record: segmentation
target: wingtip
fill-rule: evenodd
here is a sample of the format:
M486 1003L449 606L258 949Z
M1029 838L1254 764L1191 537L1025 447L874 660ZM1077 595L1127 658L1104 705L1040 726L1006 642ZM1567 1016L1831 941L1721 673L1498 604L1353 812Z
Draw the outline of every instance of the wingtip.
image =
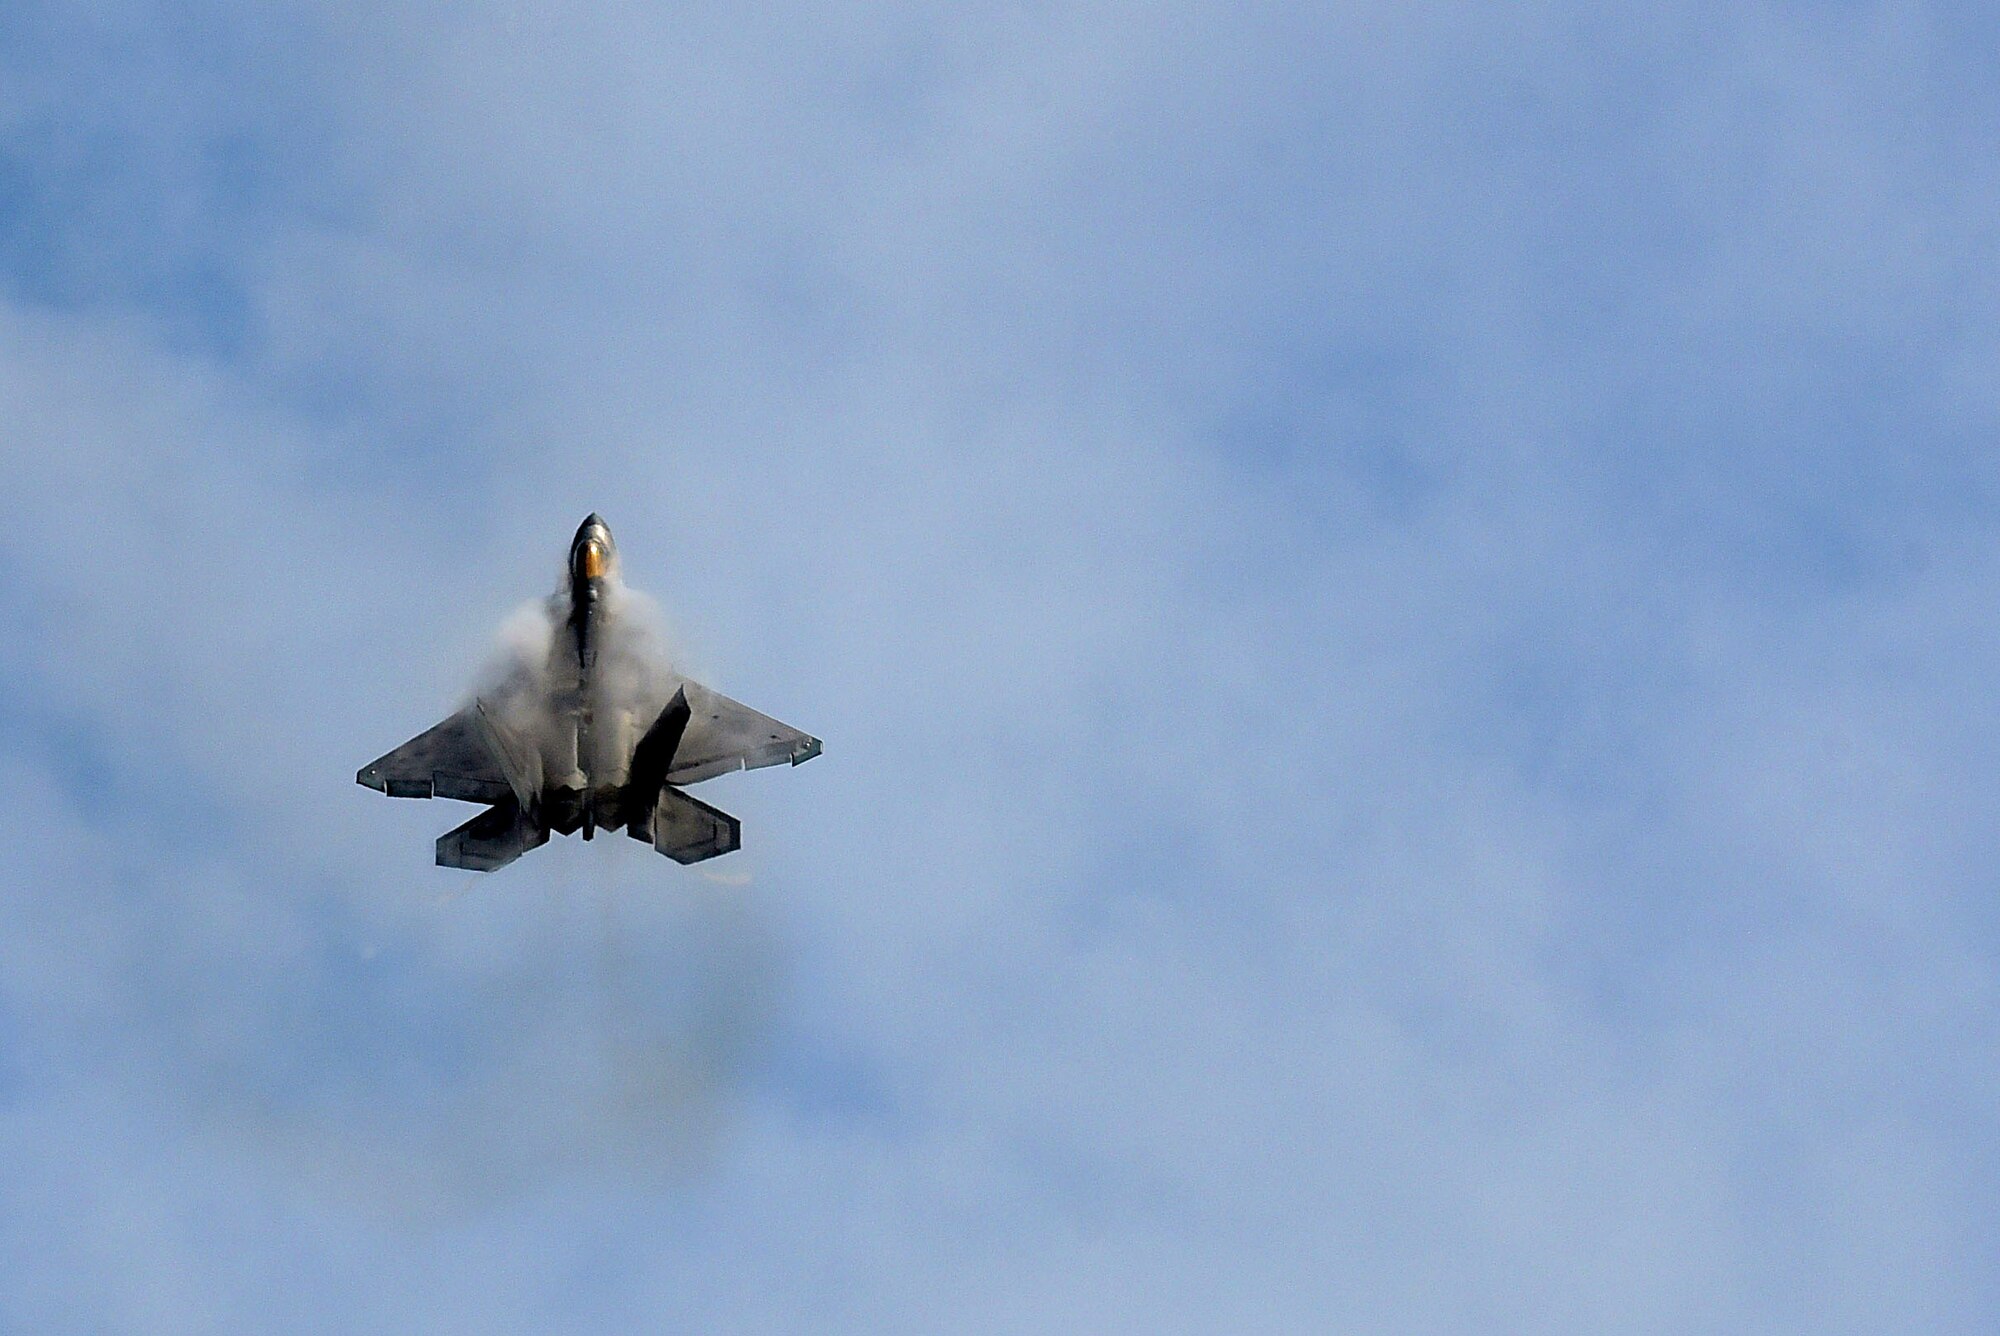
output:
M823 749L821 740L810 736L805 742L795 749L791 758L791 765L797 766L820 755Z

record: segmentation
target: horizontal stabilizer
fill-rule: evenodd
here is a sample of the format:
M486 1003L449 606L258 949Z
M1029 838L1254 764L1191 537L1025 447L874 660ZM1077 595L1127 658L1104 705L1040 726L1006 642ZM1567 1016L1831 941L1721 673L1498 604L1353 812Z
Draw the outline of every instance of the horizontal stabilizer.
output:
M628 822L628 834L637 839L650 839L657 851L684 864L690 864L737 850L740 846L740 824L736 818L672 787L664 787L659 793L649 820Z
M493 871L514 861L527 851L546 843L549 833L547 827L524 815L511 795L437 840L436 862L440 866L487 872Z

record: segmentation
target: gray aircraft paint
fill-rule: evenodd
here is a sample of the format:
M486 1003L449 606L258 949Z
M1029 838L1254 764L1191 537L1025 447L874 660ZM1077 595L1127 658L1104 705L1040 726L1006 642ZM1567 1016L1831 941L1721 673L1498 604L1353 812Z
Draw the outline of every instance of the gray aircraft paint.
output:
M438 839L438 864L491 872L546 842L550 835L621 828L683 864L700 861L741 847L737 819L680 791L682 787L727 772L788 762L795 766L820 754L821 742L677 673L654 652L628 610L629 595L616 575L616 548L602 519L594 513L581 524L570 548L564 586L550 602L547 654L517 662L506 676L458 712L358 771L357 782L393 797L441 797L487 804L485 811Z

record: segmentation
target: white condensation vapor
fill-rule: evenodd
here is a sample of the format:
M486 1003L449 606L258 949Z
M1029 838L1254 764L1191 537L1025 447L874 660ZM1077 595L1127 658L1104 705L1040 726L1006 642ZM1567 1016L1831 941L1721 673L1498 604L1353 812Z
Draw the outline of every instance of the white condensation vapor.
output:
M632 742L666 705L680 679L680 656L671 649L665 617L657 601L626 584L615 566L604 581L593 704L597 710L633 731ZM558 636L572 612L569 592L564 581L550 597L523 602L499 626L495 655L478 677L474 693L494 707L505 721L531 736L547 738L555 732L559 702L574 684L563 677L574 665L565 665Z

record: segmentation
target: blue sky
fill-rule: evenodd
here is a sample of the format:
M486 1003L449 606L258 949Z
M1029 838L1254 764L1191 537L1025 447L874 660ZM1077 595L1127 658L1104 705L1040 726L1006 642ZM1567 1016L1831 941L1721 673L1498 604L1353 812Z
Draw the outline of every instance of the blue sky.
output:
M13 830L0 879L0 1328L40 1331L1990 1331L2000 1315L1995 1117L2000 608L1996 73L1981 6L850 6L238 5L17 6L0 37L0 787ZM430 841L461 816L360 790L353 771L460 700L510 609L551 586L568 533L600 509L696 675L827 740L821 761L715 781L748 846L702 877L625 842L560 842L489 879L431 868Z

